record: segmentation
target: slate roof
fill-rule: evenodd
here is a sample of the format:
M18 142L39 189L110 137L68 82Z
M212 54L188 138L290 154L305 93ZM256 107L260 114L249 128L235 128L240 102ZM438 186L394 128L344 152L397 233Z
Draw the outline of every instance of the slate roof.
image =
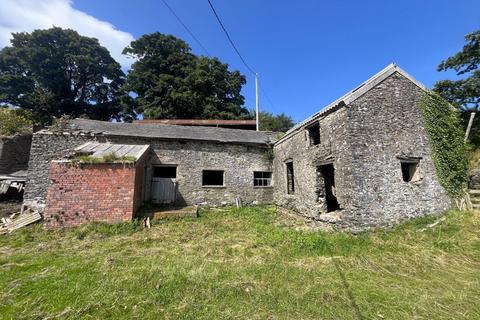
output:
M149 149L150 145L132 145L116 144L106 143L88 142L74 149L77 154L87 154L97 158L103 157L105 155L113 153L119 157L129 156L130 157L135 157L135 160L139 160L145 153Z
M233 126L238 125L249 125L256 126L256 120L232 120L210 119L145 119L143 120L136 120L132 123L145 124L160 124L183 125L210 126L229 125Z
M265 144L274 142L275 133L271 132L211 127L191 126L162 125L148 124L122 123L117 123L83 119L80 118L69 121L70 131L75 132L93 134L100 134L112 136L139 137L180 140L187 140L210 141L226 143L253 144Z
M426 87L394 63L392 63L376 74L358 86L330 104L323 108L321 110L305 120L299 123L292 128L280 139L276 143L278 144L282 142L299 130L309 125L321 117L331 112L333 112L343 107L348 105L355 100L373 88L394 73L397 72L408 79L424 91L429 91Z

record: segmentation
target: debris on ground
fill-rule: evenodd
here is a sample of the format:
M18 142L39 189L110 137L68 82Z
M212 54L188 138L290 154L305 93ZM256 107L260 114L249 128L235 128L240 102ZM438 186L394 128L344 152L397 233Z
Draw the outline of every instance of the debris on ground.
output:
M42 219L42 217L39 212L31 209L27 209L22 212L18 213L14 213L6 218L1 218L0 225L0 234L4 234L13 232L13 231L33 223Z
M446 217L444 217L444 216L440 218L434 222L430 224L429 224L424 228L420 229L420 232L423 232L430 228L432 228L444 221L445 221Z

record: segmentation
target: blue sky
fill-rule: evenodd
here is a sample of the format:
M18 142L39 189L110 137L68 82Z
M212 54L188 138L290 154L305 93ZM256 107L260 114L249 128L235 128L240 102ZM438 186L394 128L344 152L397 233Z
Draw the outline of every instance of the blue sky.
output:
M299 122L356 86L393 61L430 88L435 81L454 75L435 71L440 61L460 50L464 43L464 34L480 28L480 1L468 0L367 1L296 1L212 0L218 12L247 62L259 72L261 84L270 98L261 95L261 108L274 113L286 112ZM48 23L60 26L79 21L71 27L95 35L101 27L92 27L93 23L86 23L83 15L111 24L112 33L97 35L107 47L118 51L122 44L147 33L158 31L176 36L188 41L196 54L205 54L202 50L176 20L160 0L104 0L100 1L84 0L42 0L50 5L61 5L75 14L67 20L64 14L51 17ZM207 0L167 0L170 5L190 28L211 54L246 75L248 82L243 91L247 106L254 107L254 83L252 77L231 48L209 8ZM54 6L45 9L44 15L52 15ZM117 44L108 43L112 38L119 39ZM0 14L0 28L3 18ZM15 23L20 20L17 14ZM42 11L37 8L39 16Z

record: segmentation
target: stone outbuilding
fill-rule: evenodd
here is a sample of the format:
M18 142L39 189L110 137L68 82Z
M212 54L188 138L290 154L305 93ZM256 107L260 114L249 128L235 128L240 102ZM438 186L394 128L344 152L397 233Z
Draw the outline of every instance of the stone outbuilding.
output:
M273 202L271 147L275 134L267 132L209 127L199 127L172 125L117 123L80 119L73 119L66 127L59 130L46 129L36 132L33 137L27 184L24 196L24 205L48 213L48 218L54 217L58 221L72 226L72 213L67 211L66 207L51 209L48 199L60 203L70 197L75 198L86 206L87 196L81 191L90 188L99 194L95 199L87 198L94 202L106 195L110 196L116 192L120 198L125 191L116 186L129 184L141 199L134 203L169 204L176 206L195 205L199 204L216 205L235 204L238 198L245 204L260 204ZM149 147L140 164L135 161L135 168L122 168L123 164L83 164L79 167L71 166L71 159L77 157L79 153L94 157L98 154L87 146L134 146L143 145ZM79 181L68 189L73 191L66 193L62 180L70 180L74 175L79 175ZM136 176L143 175L142 182L137 184L135 188L131 183L132 175L122 175L127 171L136 172ZM101 188L93 185L100 176L104 181ZM73 214L81 215L82 211L78 204ZM111 172L123 172L119 177L110 177ZM132 210L127 210L122 217L132 217ZM113 152L117 156L118 151L107 149L103 152ZM104 220L103 213L98 216L98 220ZM135 205L133 215L139 206ZM90 213L89 220L95 220ZM112 205L112 211L117 209Z
M356 88L290 130L274 146L274 158L275 203L288 207L309 218L334 223L340 228L362 230L370 227L389 226L408 218L440 212L449 208L449 200L445 191L438 181L432 158L432 154L424 125L420 104L422 98L428 89L393 63Z
M308 218L333 223L340 229L363 230L372 227L390 226L404 219L441 212L449 207L449 198L437 179L428 138L426 134L420 103L427 89L399 67L392 64L353 90L290 130L281 138L275 133L212 127L173 125L153 123L116 123L76 119L60 130L46 129L35 133L33 137L24 204L42 210L47 203L46 213L50 220L59 212L70 212L54 221L75 221L75 215L79 219L117 221L131 218L142 203L169 203L179 206L200 204L217 205L235 204L239 199L245 204L273 203L291 209ZM86 146L97 148L139 146L148 146L140 161L135 160L133 164L98 164L76 167L67 162L81 149L86 150ZM105 195L117 199L125 193L128 210L112 218L108 216L107 211L117 212L114 206L97 211L81 209L89 207L85 201L97 201L83 194L84 190L94 191L96 199ZM75 199L77 206L73 209L57 204ZM73 184L70 194L65 192L67 180ZM100 186L89 187L89 181L101 181ZM81 176L81 180L74 182L77 175ZM69 225L77 222L63 223Z

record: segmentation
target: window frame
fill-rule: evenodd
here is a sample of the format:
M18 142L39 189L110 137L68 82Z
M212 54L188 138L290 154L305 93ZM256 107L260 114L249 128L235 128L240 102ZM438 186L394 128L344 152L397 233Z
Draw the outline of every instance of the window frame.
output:
M416 174L419 169L420 161L416 159L400 159L400 166L402 178L402 181L406 183L412 183L416 181L413 181ZM406 180L406 170L408 170L408 177Z
M287 190L286 190L288 195L294 195L295 193L295 177L294 170L293 161L287 161L286 163L285 161L286 175L286 184ZM291 175L291 178L288 177ZM291 173L289 172L290 170L291 172Z
M178 173L178 165L176 164L154 164L152 165L151 176L153 178L162 178L177 179ZM174 178L168 177L164 177L156 176L155 173L155 169L158 168L175 168L175 176Z
M307 126L306 127L307 139L307 143L308 147L312 147L321 144L321 136L320 123L319 121L315 121L315 122ZM315 132L315 136L311 133ZM315 128L317 129L314 131L312 130Z
M219 169L203 169L202 172L202 176L201 181L202 187L209 188L222 188L226 186L225 183L225 170ZM222 184L204 184L205 176L204 176L206 172L221 172L222 174Z
M271 171L254 171L253 174L253 187L256 188L269 188L273 187L273 172ZM255 177L255 174L262 174L262 177ZM262 184L256 184L257 181L262 181L262 183ZM269 177L265 177L264 174L269 174ZM264 185L263 183L267 183L265 184Z

